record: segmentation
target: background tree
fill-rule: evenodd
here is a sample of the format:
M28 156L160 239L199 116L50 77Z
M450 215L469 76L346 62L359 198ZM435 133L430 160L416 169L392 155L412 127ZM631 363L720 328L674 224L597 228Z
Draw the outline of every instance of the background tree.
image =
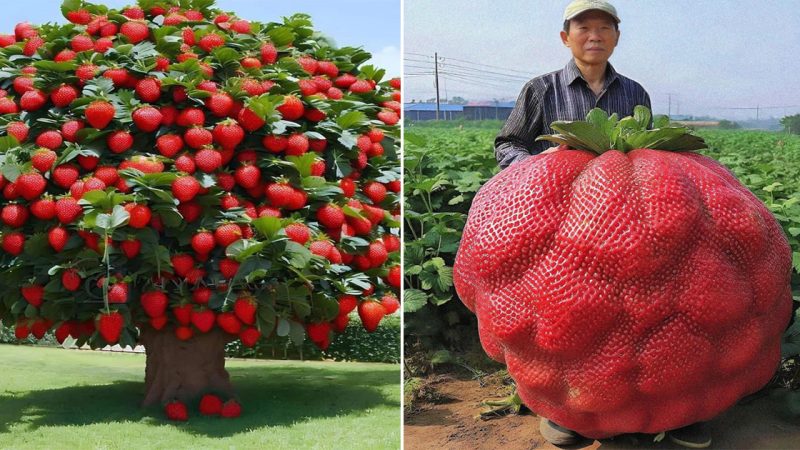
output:
M277 23L251 22L215 8L211 0L176 1L138 0L138 5L115 10L77 0L65 0L61 9L69 25L19 23L12 34L0 36L0 123L7 136L0 138L0 179L2 218L0 286L11 287L0 292L0 319L16 324L16 336L41 338L51 328L60 342L74 338L76 345L144 344L147 350L145 405L192 399L210 391L232 397L233 390L224 367L224 344L238 338L246 347L275 334L300 343L307 337L321 348L328 347L332 331L344 332L349 312L357 308L365 327L372 332L384 315L396 309L399 283L398 197L400 177L396 153L400 104L399 79L384 81L384 71L364 64L371 55L357 48L337 48L313 29L309 16L297 14Z

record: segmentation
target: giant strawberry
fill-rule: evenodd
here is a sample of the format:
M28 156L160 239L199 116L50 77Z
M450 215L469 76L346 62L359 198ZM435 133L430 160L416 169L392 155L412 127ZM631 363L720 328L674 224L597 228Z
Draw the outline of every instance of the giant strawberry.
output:
M477 315L482 346L492 358L506 363L523 401L536 413L589 437L598 438L626 432L655 433L710 419L735 403L738 399L761 388L770 379L780 359L780 339L791 310L790 274L791 252L780 227L767 208L718 162L690 151L703 147L703 141L658 119L655 130L645 130L651 113L638 106L633 117L618 121L597 110L590 112L587 122L555 122L552 127L563 134L547 138L563 144L559 151L531 157L511 166L487 182L474 199L454 267L454 282L460 298Z

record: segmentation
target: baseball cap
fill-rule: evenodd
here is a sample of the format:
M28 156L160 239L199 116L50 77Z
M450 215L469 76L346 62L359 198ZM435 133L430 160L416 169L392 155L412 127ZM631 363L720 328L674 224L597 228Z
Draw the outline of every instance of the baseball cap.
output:
M621 22L617 14L615 7L608 2L603 0L573 0L566 8L564 14L564 21L570 20L587 11L592 10L597 10L602 11L612 16L612 17L617 23Z

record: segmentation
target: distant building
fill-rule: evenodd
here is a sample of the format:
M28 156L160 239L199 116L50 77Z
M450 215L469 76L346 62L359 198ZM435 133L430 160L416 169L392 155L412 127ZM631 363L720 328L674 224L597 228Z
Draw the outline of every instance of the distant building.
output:
M463 106L464 118L470 120L506 120L509 116L515 105L515 102L503 102L486 101L482 102L471 102Z
M404 106L404 116L406 120L417 121L436 120L436 103L406 103ZM440 104L439 111L439 120L449 120L462 119L464 116L463 105Z

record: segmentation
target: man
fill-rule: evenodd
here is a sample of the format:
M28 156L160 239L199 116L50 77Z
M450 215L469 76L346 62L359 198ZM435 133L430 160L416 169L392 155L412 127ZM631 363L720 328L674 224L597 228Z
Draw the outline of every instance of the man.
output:
M649 95L639 83L617 73L608 61L618 42L620 34L618 26L620 20L614 7L604 0L574 0L566 8L564 15L564 27L560 34L563 44L571 50L573 57L564 69L532 79L524 87L511 114L495 141L495 156L502 169L534 154L547 153L557 150L547 141L535 142L537 136L554 133L549 124L557 120L583 120L591 109L598 107L610 114L617 113L620 117L631 116L636 105L651 107ZM678 430L671 430L667 434L674 443L691 448L705 448L711 445L711 440L703 424L695 424ZM543 437L558 446L577 444L583 438L575 432L557 425L546 418L541 418L540 429Z
M632 115L635 105L651 107L649 95L639 83L617 73L608 61L618 42L620 34L618 26L620 20L614 7L604 0L575 0L567 6L564 16L564 29L560 32L562 43L571 50L573 57L563 69L532 79L523 87L514 109L495 141L495 154L501 169L528 156L554 150L546 150L553 144L546 141L535 142L535 137L554 133L549 124L556 120L583 120L591 109L598 107L610 114L615 112L621 117Z

